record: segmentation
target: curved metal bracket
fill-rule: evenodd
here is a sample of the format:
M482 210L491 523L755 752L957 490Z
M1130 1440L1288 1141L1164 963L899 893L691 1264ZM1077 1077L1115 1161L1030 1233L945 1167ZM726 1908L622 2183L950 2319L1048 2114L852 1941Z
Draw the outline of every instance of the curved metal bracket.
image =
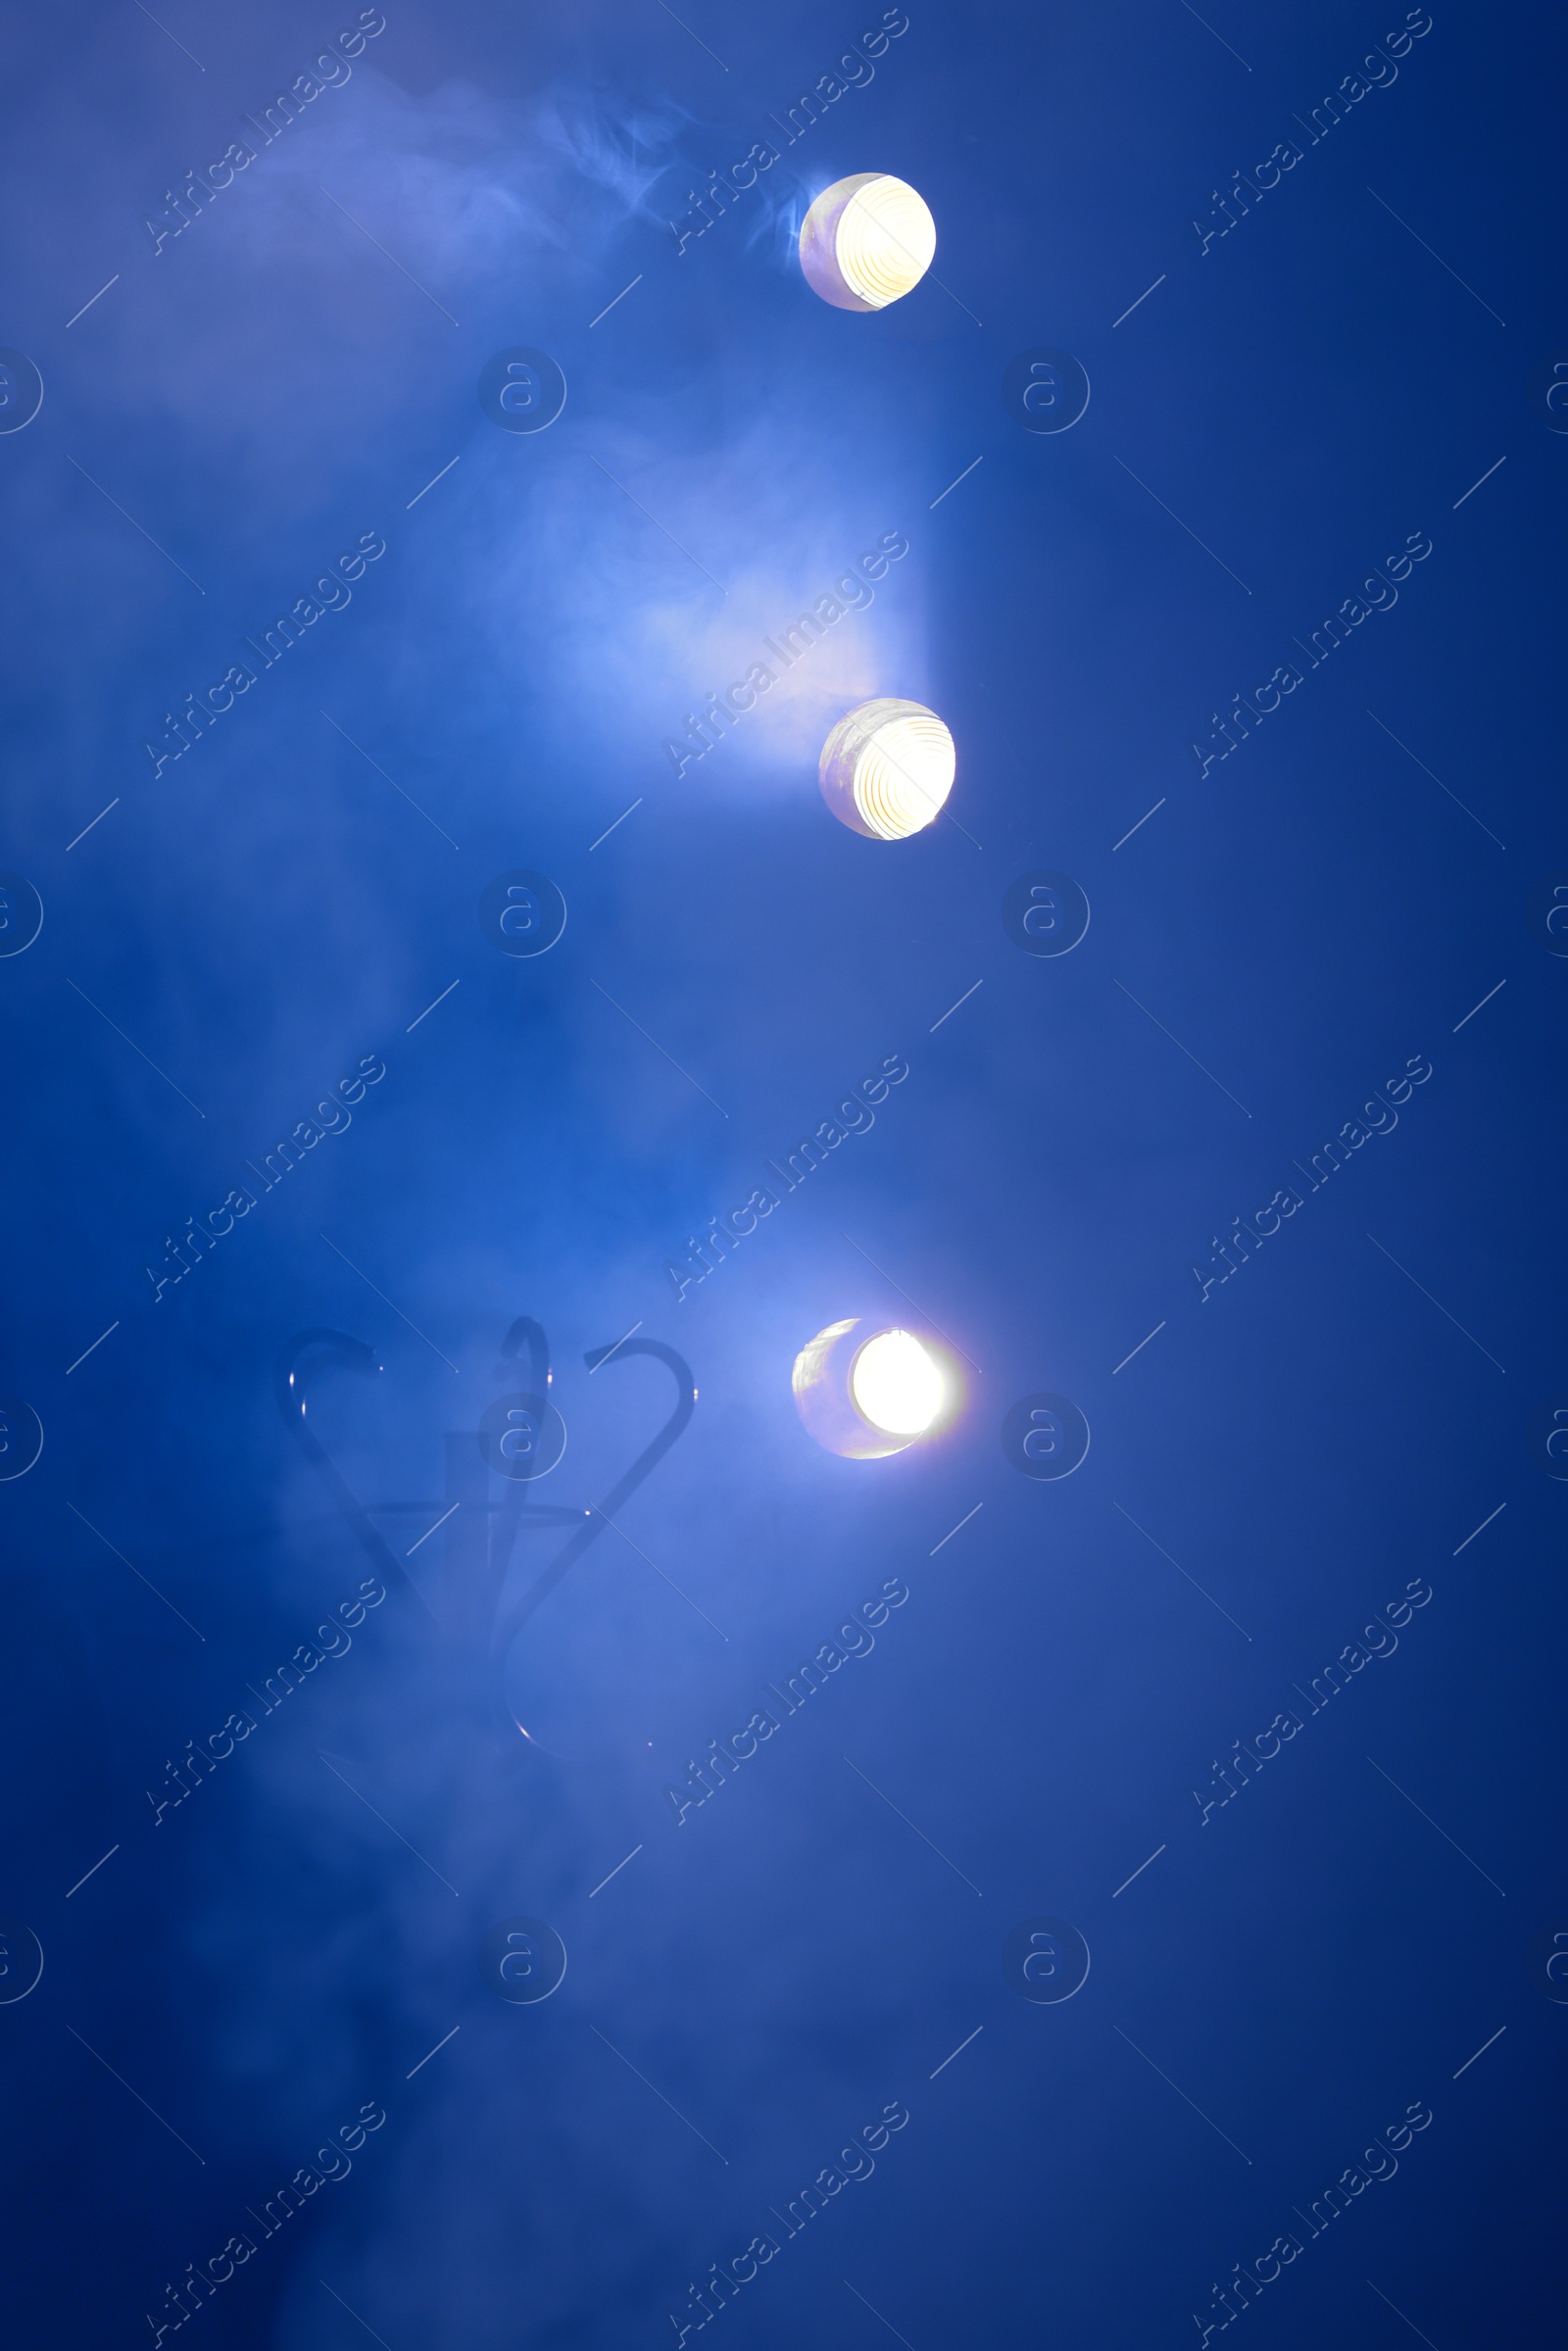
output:
M301 1359L309 1348L327 1350L340 1366L368 1376L376 1376L382 1367L370 1347L329 1327L312 1327L285 1344L276 1366L274 1392L280 1415L387 1587L413 1596L428 1616L434 1617L414 1580L395 1556L309 1426L307 1393Z
M522 1342L526 1340L529 1351L529 1376L533 1393L545 1396L553 1380L548 1340L542 1325L535 1319L525 1315L517 1318L509 1329L500 1350L502 1362L508 1365L517 1357Z
M644 1354L665 1363L675 1379L677 1394L674 1411L645 1448L555 1558L499 1618L491 1645L493 1658L501 1665L522 1626L580 1559L606 1524L613 1524L613 1515L646 1479L691 1421L698 1394L689 1365L672 1347L653 1340L631 1339L588 1351L583 1360L592 1373L612 1357Z
M583 1359L591 1374L615 1356L646 1355L664 1363L675 1381L676 1399L670 1416L597 1507L589 1508L559 1554L502 1614L498 1601L518 1528L526 1520L558 1523L579 1519L578 1511L528 1504L524 1493L496 1506L490 1549L490 1582L498 1611L489 1653L499 1672L522 1626L577 1563L684 1431L694 1413L698 1392L689 1366L675 1349L658 1341L632 1338L587 1351ZM397 1558L309 1425L305 1358L310 1349L360 1375L375 1377L382 1368L372 1348L337 1330L317 1326L299 1334L282 1348L276 1368L274 1393L280 1415L386 1586L411 1595L433 1623L438 1620L413 1578ZM526 1343L533 1393L547 1395L552 1381L548 1341L542 1325L525 1315L514 1321L501 1347L502 1362L511 1365Z

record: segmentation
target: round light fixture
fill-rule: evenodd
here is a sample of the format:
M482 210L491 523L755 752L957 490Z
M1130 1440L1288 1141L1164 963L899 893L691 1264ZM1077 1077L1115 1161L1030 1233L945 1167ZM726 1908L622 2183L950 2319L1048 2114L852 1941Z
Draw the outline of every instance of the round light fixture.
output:
M894 175L869 171L845 177L824 190L811 205L801 229L800 248L803 271L815 292L833 307L858 312L877 311L907 294L928 270L936 250L936 228L931 213L917 191Z
M862 1320L852 1318L826 1327L800 1352L793 1367L792 1382L797 1408L809 1435L826 1449L851 1459L878 1459L901 1451L934 1429L950 1399L950 1384L939 1361L921 1341L903 1328L887 1328L866 1334Z
M956 769L956 749L950 730L934 712L914 701L881 697L858 706L838 722L824 743L819 761L819 784L824 800L841 822L867 837L884 840L904 839L933 822L952 790Z

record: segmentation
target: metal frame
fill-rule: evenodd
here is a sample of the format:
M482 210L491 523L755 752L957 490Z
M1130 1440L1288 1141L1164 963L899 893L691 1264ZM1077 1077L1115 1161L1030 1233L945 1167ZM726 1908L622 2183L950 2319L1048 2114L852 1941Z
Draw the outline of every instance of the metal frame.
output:
M597 1506L529 1505L524 1479L499 1502L489 1499L490 1467L479 1448L477 1432L447 1432L449 1478L469 1483L457 1507L488 1520L482 1546L474 1557L478 1578L452 1593L455 1629L481 1641L508 1726L522 1731L503 1697L508 1657L522 1628L574 1567L685 1430L696 1406L697 1391L689 1366L675 1349L653 1339L630 1338L589 1350L583 1359L591 1374L612 1358L646 1355L665 1364L675 1381L676 1400L669 1418ZM299 1333L284 1346L277 1362L274 1393L280 1416L344 1520L389 1589L403 1592L437 1625L442 1623L373 1522L372 1510L354 1494L309 1424L308 1375L328 1361L363 1376L375 1376L383 1368L372 1347L335 1329L318 1325ZM570 1524L574 1530L558 1553L503 1610L502 1600L516 1537L524 1525ZM547 1398L553 1379L548 1339L541 1323L526 1314L514 1320L501 1346L499 1371L505 1376L526 1344L532 1392ZM432 1504L384 1505L398 1514L438 1507Z

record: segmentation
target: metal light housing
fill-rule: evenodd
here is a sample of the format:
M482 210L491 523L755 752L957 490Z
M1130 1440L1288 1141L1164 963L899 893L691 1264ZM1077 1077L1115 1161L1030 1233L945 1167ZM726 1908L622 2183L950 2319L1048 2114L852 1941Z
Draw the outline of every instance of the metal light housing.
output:
M936 249L936 224L922 198L910 185L889 173L867 172L845 177L824 190L809 207L800 236L801 263L808 281L823 300L840 309L861 312L880 310L910 292L928 270Z
M935 821L948 798L956 776L956 748L950 731L934 711L912 701L885 696L859 705L839 721L826 739L819 759L818 777L822 798L843 824L868 838L887 840L906 838Z
M791 1381L797 1408L808 1432L823 1448L849 1459L875 1459L901 1452L935 1430L953 1400L954 1383L931 1347L904 1328L869 1325L861 1318L851 1318L826 1327L813 1338L795 1359Z

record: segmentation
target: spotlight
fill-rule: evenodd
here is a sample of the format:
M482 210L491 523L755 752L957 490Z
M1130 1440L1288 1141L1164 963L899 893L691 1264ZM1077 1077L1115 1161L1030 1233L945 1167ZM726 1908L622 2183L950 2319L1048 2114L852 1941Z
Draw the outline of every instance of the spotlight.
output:
M869 172L845 177L824 190L809 207L800 234L802 269L815 292L832 306L858 312L877 311L907 294L928 270L937 246L934 218L915 189L891 174Z
M906 838L932 822L948 798L956 773L956 747L947 726L931 710L912 701L881 697L858 706L838 722L824 743L819 761L819 787L828 806L842 823L867 837L886 840Z
M865 1326L854 1317L825 1328L797 1356L791 1377L797 1408L808 1433L822 1447L850 1459L871 1459L898 1453L933 1429L949 1399L949 1384L938 1361L923 1344L907 1331L893 1327L857 1338Z

